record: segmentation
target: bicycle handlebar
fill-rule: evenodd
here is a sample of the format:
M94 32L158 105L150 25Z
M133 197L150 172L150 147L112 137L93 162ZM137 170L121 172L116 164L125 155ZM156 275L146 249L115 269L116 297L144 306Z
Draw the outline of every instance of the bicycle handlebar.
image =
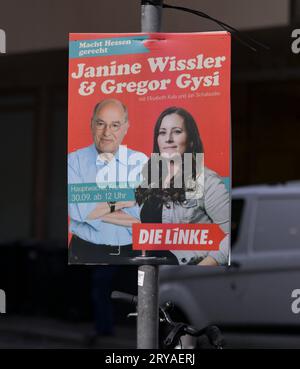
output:
M224 346L224 339L220 330L217 326L211 325L213 326L208 326L206 329L206 333L205 333L208 338L210 342L214 347L221 348Z
M208 338L211 345L221 348L224 344L224 340L222 334L220 330L217 326L213 325L209 326L207 326L207 327L200 330L196 330L196 329L190 326L186 326L184 329L185 333L195 337L198 337L204 335Z
M115 300L119 300L124 302L129 303L136 306L137 304L137 297L131 294L117 291L113 291L111 294L111 298Z
M184 334L187 334L191 336L197 337L205 335L208 339L211 345L217 348L223 348L224 342L221 331L218 327L214 325L208 326L205 328L198 330L193 327L188 325L184 323L177 323L172 320L167 310L172 310L172 303L167 301L164 305L160 306L160 312L161 316L168 325L173 328L169 332L168 336L165 340L165 344L168 346L172 345L173 341ZM113 291L111 295L111 299L122 301L128 303L132 305L137 306L137 296L127 293L117 291Z

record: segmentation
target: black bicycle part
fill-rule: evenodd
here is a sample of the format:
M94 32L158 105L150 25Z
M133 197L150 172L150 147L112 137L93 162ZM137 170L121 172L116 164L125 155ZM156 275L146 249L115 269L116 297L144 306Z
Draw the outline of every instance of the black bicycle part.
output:
M195 337L206 336L212 346L219 349L223 348L224 344L224 340L222 334L220 330L217 326L213 325L208 326L202 329L198 330L191 326L186 323L180 322L174 322L171 317L170 314L174 307L174 304L170 301L168 301L159 307L159 345L160 349L170 349L174 348L180 344L180 338L186 334ZM126 293L117 291L113 291L111 295L111 299L122 301L130 304L136 307L137 305L137 297L131 294Z

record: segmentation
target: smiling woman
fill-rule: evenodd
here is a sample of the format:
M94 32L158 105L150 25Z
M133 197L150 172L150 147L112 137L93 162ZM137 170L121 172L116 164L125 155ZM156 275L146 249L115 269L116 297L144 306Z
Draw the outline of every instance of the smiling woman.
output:
M184 154L187 144L187 137L188 139L187 131L185 127L184 120L181 116L175 113L167 115L163 118L159 129L157 141L159 148L161 154L163 155L167 153L172 155L177 153L181 155Z
M229 195L224 184L216 173L204 167L203 160L197 160L200 154L202 158L204 150L197 125L192 115L183 108L175 107L169 107L160 114L154 129L153 153L160 156L160 161L156 166L162 165L158 177L153 178L152 166L155 159L153 155L145 166L143 172L144 181L136 190L136 199L140 207L140 219L142 223L172 223L176 224L189 223L209 224L216 223L221 227L225 234L229 234ZM228 263L229 243L230 238L226 237L221 243L218 251L157 251L150 252L150 256L166 256L171 264L187 264L222 265ZM191 165L187 166L185 156L191 157ZM164 165L168 170L163 170ZM182 181L177 181L178 177ZM176 185L181 182L181 186Z
M157 225L162 223L179 225L184 223L199 224L214 224L222 229L224 238L218 242L217 249L199 247L202 242L197 242L198 247L185 251L187 249L174 249L178 235L168 240L169 250L163 249L148 252L148 256L161 257L165 258L164 263L171 264L224 265L228 263L229 251L229 194L220 177L210 169L204 167L203 158L204 149L197 125L192 115L183 108L175 107L169 107L160 114L154 128L154 137L153 152L151 157L145 165L142 171L143 180L135 191L136 202L140 206L134 216L138 222L152 224L155 230ZM109 223L116 224L116 218L105 219ZM191 164L187 165L186 155L190 160Z

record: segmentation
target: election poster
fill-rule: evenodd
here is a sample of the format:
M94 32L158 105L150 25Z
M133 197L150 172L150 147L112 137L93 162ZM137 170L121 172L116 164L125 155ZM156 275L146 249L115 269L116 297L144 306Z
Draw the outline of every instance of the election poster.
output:
M109 264L113 265L154 263L169 265L227 265L230 260L230 185L231 167L230 96L231 38L228 32L205 32L207 33L70 34L69 51L68 172L69 260L69 264Z

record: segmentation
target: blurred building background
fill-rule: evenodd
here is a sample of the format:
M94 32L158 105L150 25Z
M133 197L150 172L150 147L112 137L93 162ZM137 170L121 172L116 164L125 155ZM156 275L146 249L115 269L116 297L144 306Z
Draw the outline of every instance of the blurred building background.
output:
M68 32L140 32L140 0L85 1L73 0L60 1L56 0L4 0L0 6L0 28L5 30L7 39L7 54L0 54L0 120L1 124L0 147L1 198L0 217L0 287L7 291L7 309L9 313L45 316L81 321L91 321L90 284L90 267L67 267L67 190L66 181L67 116ZM296 0L169 0L164 2L201 10L235 27L244 33L269 46L270 50L260 49L255 53L233 39L232 70L232 102L233 186L261 183L273 183L300 179L300 144L300 56L291 52L291 34L293 29L300 28L300 1ZM164 10L163 32L195 32L221 29L217 25L193 15L173 10ZM135 268L121 267L116 278L117 287L130 292L135 290ZM121 287L119 274L129 276Z

